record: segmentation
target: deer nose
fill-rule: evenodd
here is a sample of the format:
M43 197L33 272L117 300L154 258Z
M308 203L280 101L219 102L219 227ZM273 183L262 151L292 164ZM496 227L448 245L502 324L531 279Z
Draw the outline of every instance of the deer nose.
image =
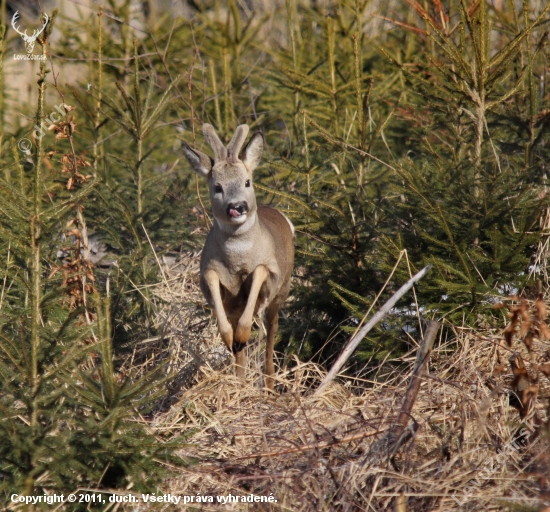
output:
M236 218L247 213L249 209L246 201L242 201L244 202L233 203L229 203L229 204L227 208L227 214L232 217Z

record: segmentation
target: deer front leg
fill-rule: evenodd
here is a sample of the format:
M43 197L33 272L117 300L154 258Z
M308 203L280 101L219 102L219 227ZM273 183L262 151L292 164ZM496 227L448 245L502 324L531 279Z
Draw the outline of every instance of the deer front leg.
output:
M218 329L222 339L230 352L232 352L233 346L233 329L228 319L223 306L220 289L220 283L218 274L213 270L211 269L206 271L203 277L204 281L207 285L214 310L218 323Z
M238 322L237 328L235 331L235 342L243 344L247 343L250 337L253 317L259 293L264 283L269 276L269 270L263 265L259 265L254 270L252 276L252 281L249 294L245 308Z
M242 344L235 341L232 348L235 359L236 375L240 380L245 381L246 367L247 360L246 355L246 344ZM230 320L233 331L235 333L238 323L238 318L231 316Z

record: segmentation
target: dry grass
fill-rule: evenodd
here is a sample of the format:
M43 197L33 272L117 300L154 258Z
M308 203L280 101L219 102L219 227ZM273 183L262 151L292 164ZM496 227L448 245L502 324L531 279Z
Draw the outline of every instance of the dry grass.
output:
M135 346L131 354L122 362L120 371L138 376L157 364L168 361L167 373L177 371L177 377L171 382L170 396L163 406L167 406L180 389L191 385L197 378L199 369L203 364L215 369L223 368L231 362L230 354L216 337L217 329L215 319L204 307L204 301L198 284L199 268L199 259L197 254L189 253L181 256L177 262L162 257L157 259L160 269L161 282L154 287L149 302L151 307L155 312L155 328L159 335L139 341ZM142 290L136 289L134 293L142 293Z
M413 410L415 435L393 458L372 448L395 422L412 368L416 351L380 367L371 381L354 381L344 378L314 393L326 372L316 365L298 361L278 373L278 393L274 395L261 386L261 351L257 343L251 347L246 385L236 379L208 313L202 310L203 299L197 286L197 257L191 254L182 262L166 271L166 279L157 289L158 322L166 325L163 350L181 370L169 404L155 418L153 427L164 434L168 431L189 433L189 444L180 454L194 462L166 485L165 491L180 496L213 496L214 503L179 504L181 509L212 510L397 510L542 510L550 504L547 416L549 379L540 374L538 394L529 416L521 421L511 389L514 382L508 359L516 350L523 356L532 383L538 374L539 364L550 360L550 343L535 340L532 357L518 340L510 349L502 345L502 332L455 329L452 343L439 340ZM217 496L268 496L271 492L277 503L216 503ZM519 429L532 426L535 412L545 424L538 436L522 444L518 436ZM144 344L151 351L155 342Z

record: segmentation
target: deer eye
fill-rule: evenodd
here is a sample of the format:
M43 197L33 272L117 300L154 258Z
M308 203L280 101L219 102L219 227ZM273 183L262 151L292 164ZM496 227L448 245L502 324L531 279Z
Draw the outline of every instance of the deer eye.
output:
M251 185L250 179L249 181L248 179L245 183L245 187L250 187Z
M214 187L214 191L216 194L224 192L223 191L223 189L221 185L217 184Z

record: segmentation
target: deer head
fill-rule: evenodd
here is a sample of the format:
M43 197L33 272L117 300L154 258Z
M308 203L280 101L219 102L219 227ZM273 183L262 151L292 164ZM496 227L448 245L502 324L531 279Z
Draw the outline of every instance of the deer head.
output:
M45 20L43 26L39 29L35 29L30 37L27 33L26 29L24 33L19 30L15 23L19 17L19 13L20 12L16 11L12 18L12 26L17 33L22 37L24 41L27 54L31 54L33 51L35 43L38 37L44 30L49 20L48 14L44 14Z
M253 224L257 208L255 194L252 184L253 172L259 163L263 152L263 136L259 132L254 135L244 149L240 158L239 153L249 131L248 125L240 125L226 148L221 141L212 126L204 123L203 132L205 139L211 147L214 153L214 159L199 151L191 149L187 144L183 143L182 150L196 172L208 179L213 213L219 228L223 231L230 232L234 231L236 227L244 224L248 221Z

